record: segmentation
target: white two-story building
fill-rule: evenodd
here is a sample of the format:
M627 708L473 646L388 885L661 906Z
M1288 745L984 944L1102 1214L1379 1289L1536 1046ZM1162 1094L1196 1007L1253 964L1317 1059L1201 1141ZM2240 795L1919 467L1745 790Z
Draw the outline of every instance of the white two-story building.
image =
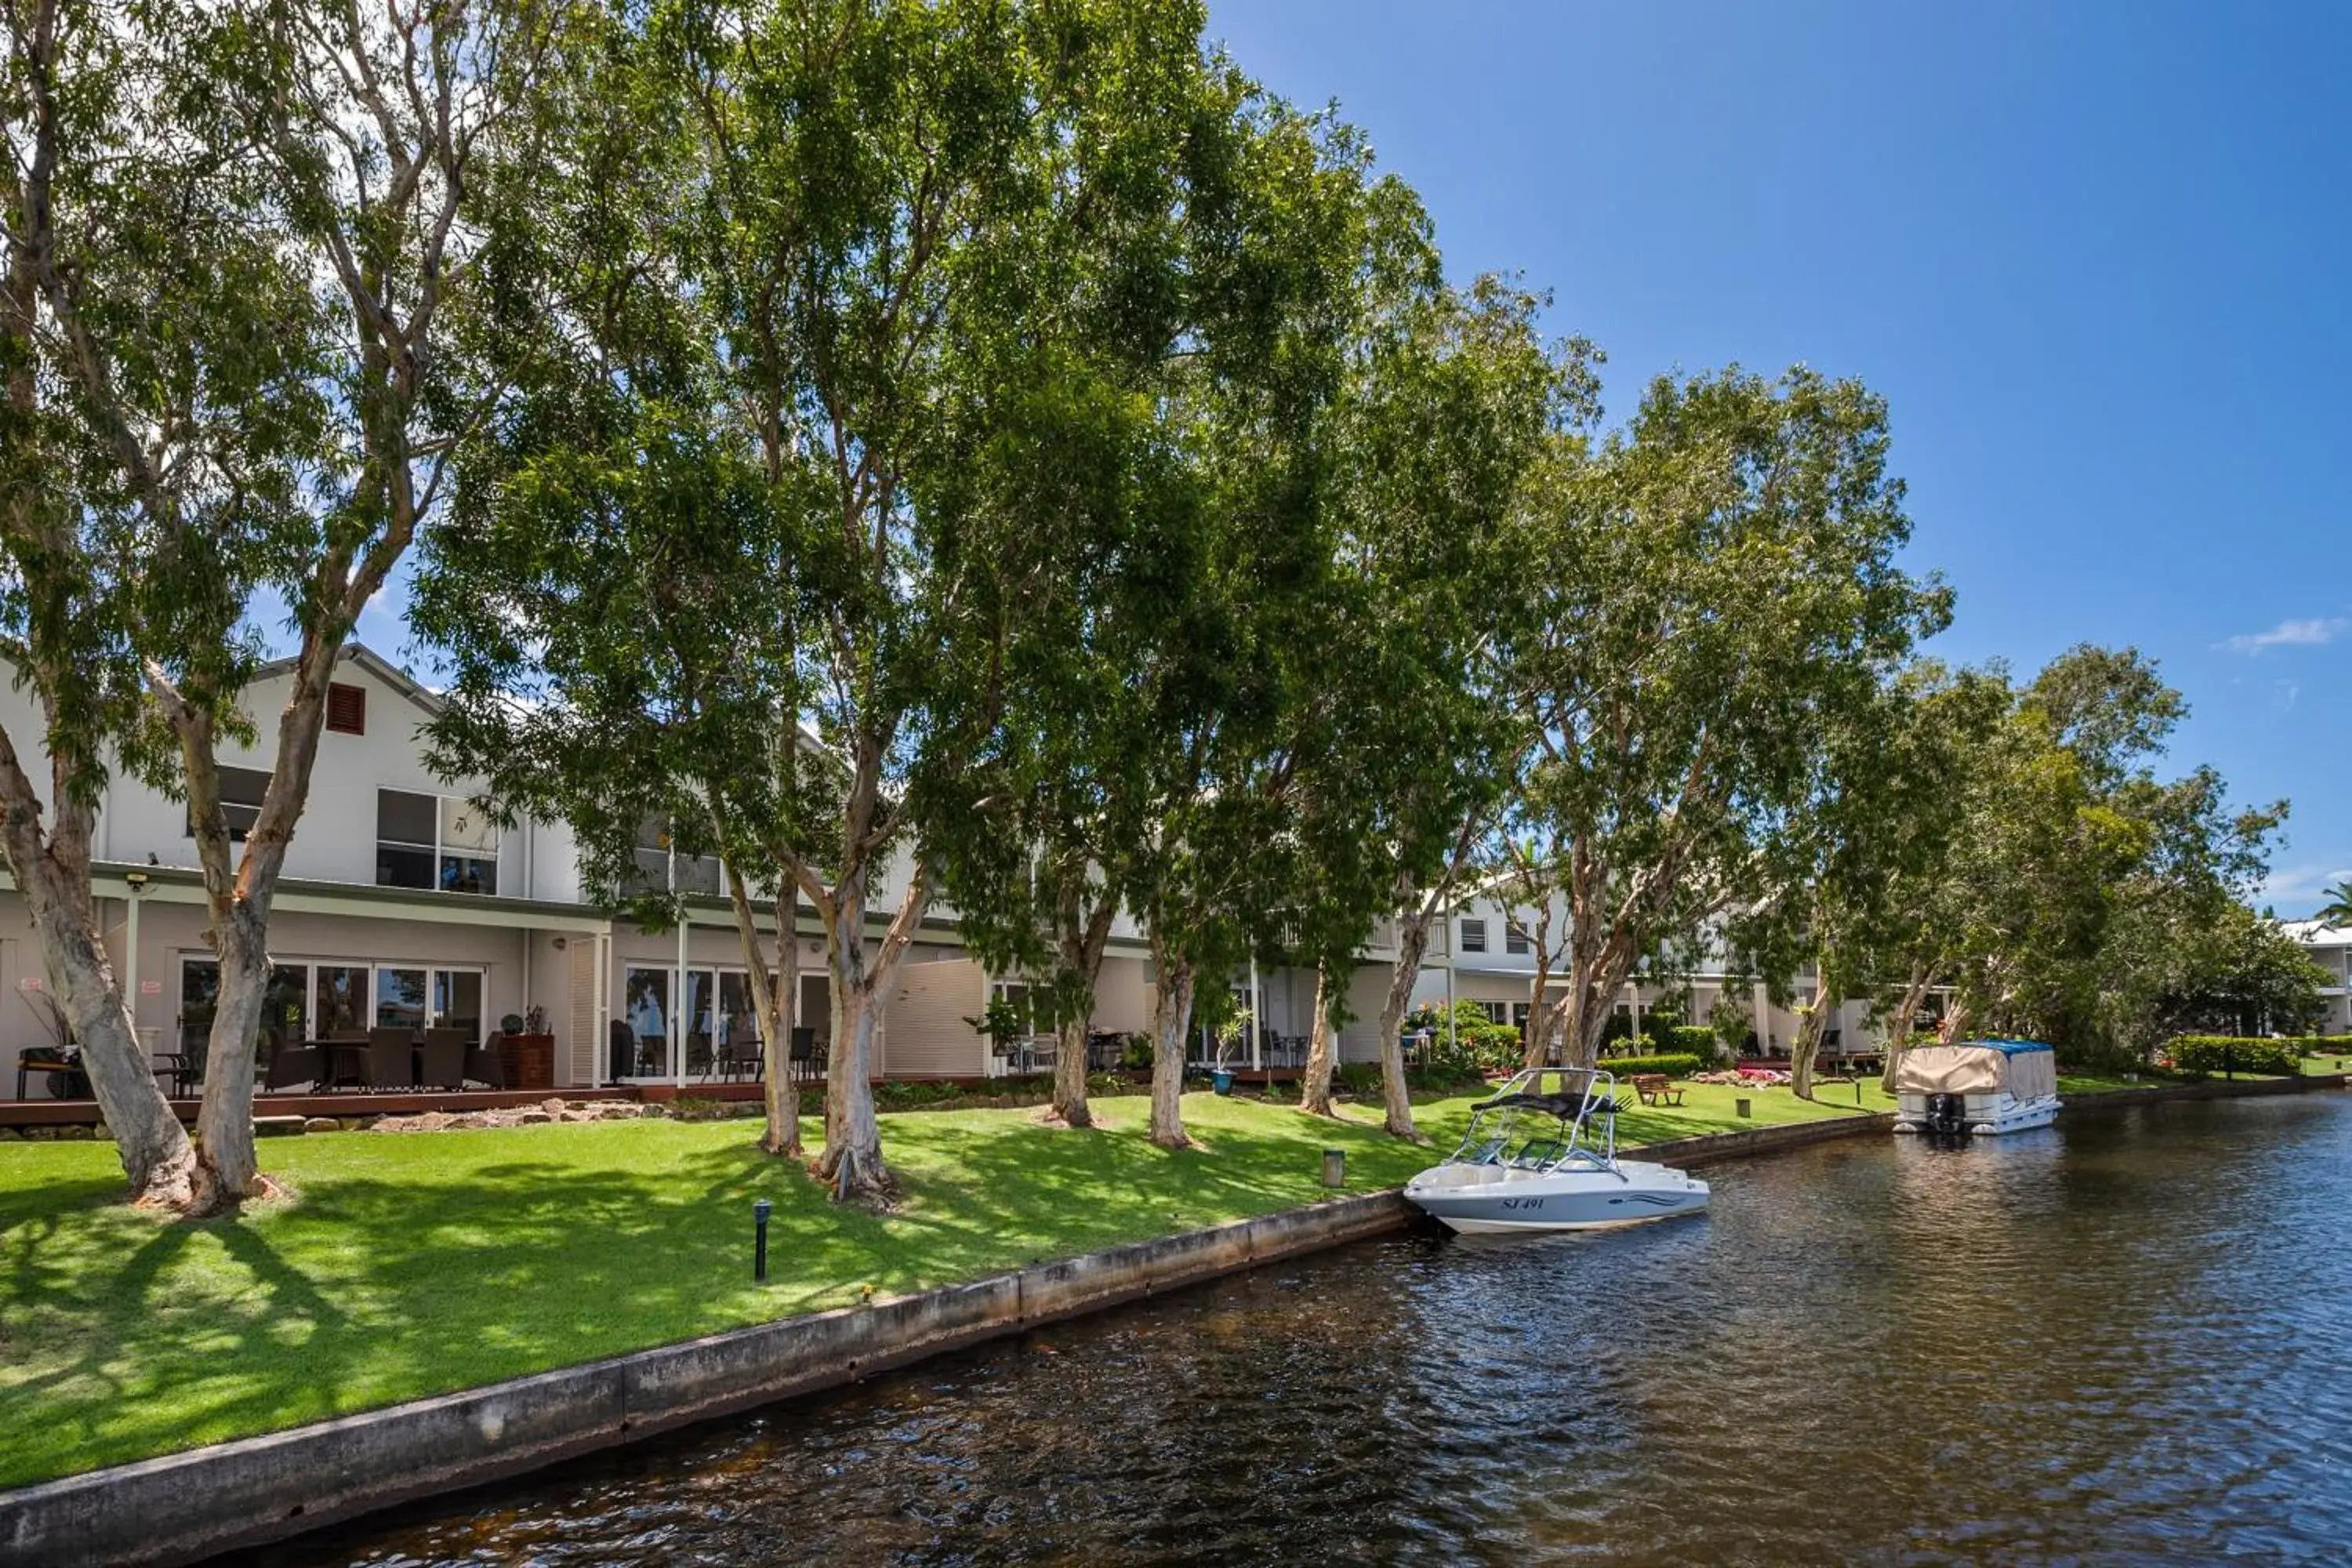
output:
M263 1062L290 1043L361 1036L370 1029L453 1030L481 1042L510 1017L537 1021L554 1040L554 1087L700 1083L757 1037L742 949L713 862L674 859L650 826L638 854L647 881L685 890L688 921L673 931L645 931L586 900L569 829L539 821L502 829L478 807L481 782L441 778L427 764L419 731L437 699L373 651L353 644L339 664L308 805L297 829L270 924L276 974L263 1022ZM216 988L216 964L206 946L204 897L184 805L132 778L115 776L100 803L94 847L101 925L144 1043L158 1061L203 1048ZM904 961L879 1022L877 1068L886 1077L983 1078L1020 1065L996 1057L971 1024L993 994L1021 998L1024 978L990 973L958 940L952 910L937 907ZM1525 1023L1536 966L1526 921L1496 897L1467 897L1433 934L1413 1000L1475 999L1500 1023ZM1255 985L1256 1036L1234 1056L1235 1066L1294 1067L1303 1060L1316 984L1311 970L1267 967L1230 977L1239 1001ZM0 1044L17 1050L52 1039L41 955L20 897L0 890ZM1155 981L1141 932L1123 917L1110 939L1092 1027L1122 1036L1148 1030ZM1377 1021L1395 954L1394 922L1383 922L1349 980L1342 1060L1377 1060ZM800 1045L821 1063L831 1027L827 983L814 916L801 918ZM231 746L223 749L223 795L233 826L254 816L271 759ZM0 690L0 721L29 752L42 730L28 691ZM247 702L268 739L289 672L266 665ZM1767 1004L1759 988L1750 1000L1759 1049L1785 1048L1796 1021ZM877 888L868 940L878 940L908 868L896 865ZM1704 1022L1726 982L1701 975L1692 987ZM1628 987L1627 1011L1655 1005L1659 992Z

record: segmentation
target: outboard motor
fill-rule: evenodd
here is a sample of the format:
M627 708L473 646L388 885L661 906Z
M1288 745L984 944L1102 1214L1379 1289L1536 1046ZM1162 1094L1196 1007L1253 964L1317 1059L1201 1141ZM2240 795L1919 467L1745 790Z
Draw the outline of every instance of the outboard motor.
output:
M1926 1101L1926 1124L1928 1131L1937 1134L1958 1135L1967 1131L1965 1096L1956 1093L1938 1093L1927 1096Z

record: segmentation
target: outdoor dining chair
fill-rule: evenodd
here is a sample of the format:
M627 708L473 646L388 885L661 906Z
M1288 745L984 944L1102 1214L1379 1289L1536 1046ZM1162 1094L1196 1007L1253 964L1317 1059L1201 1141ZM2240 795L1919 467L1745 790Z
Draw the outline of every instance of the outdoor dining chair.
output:
M503 1062L494 1042L491 1046L470 1047L464 1053L463 1079L484 1085L492 1090L504 1088Z
M435 1089L458 1089L463 1088L468 1043L460 1032L433 1030L428 1032L418 1052L421 1068L420 1077L424 1086Z
M822 1076L819 1067L814 1026L798 1026L791 1029L789 1055L793 1076L795 1082L810 1082Z
M367 1079L369 1089L381 1089L414 1087L415 1079L414 1031L403 1028L377 1028L370 1031L367 1058Z
M265 1091L286 1089L299 1084L317 1087L323 1083L324 1069L321 1053L316 1047L282 1047L272 1055L266 1070L262 1086Z

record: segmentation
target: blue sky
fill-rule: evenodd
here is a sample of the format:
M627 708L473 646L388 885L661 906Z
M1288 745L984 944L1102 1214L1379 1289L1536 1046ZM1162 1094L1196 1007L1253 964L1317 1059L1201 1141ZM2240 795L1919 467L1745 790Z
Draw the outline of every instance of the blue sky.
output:
M1958 622L1936 650L1958 661L2003 657L2026 672L2077 640L2140 646L2192 702L2172 762L2212 761L2247 801L2291 796L2295 809L2270 890L2282 916L2306 913L2321 880L2352 873L2352 542L2344 460L2352 458L2352 401L2338 380L2352 362L2352 149L2341 63L2352 50L2352 5L1939 3L1385 4L1376 0L1213 0L1211 32L1270 88L1307 104L1334 100L1429 205L1454 272L1514 268L1558 294L1552 321L1608 350L1612 415L1659 369L1805 363L1864 379L1891 400L1897 469L1910 481L1916 565L1941 567L1959 592Z

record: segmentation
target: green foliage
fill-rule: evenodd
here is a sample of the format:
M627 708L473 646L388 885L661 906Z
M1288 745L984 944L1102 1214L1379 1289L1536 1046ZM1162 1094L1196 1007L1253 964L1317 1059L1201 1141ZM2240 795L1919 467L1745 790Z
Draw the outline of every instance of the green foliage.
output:
M1666 1053L1687 1054L1703 1060L1713 1060L1718 1043L1718 1034L1714 1026L1677 1024L1654 1033L1658 1045Z
M1370 1097L1381 1092L1381 1068L1376 1063L1344 1062L1335 1065L1332 1081L1337 1091L1350 1096Z
M1899 559L1910 531L1901 481L1889 472L1887 408L1866 386L1793 368L1774 382L1739 370L1651 382L1630 424L1596 445L1563 443L1518 531L1521 574L1543 595L1538 631L1516 662L1524 711L1546 740L1512 834L1571 907L1611 912L1572 934L1568 955L1571 1057L1589 1060L1616 996L1644 954L1756 897L1758 868L1786 863L1781 841L1801 830L1819 778L1822 737L1875 702L1883 672L1948 619L1948 592L1906 573Z
M2300 1071L2301 1041L2209 1036L2183 1036L2169 1043L2170 1066L2177 1071L2194 1073L2238 1072L2293 1075Z
M1452 1042L1449 1047L1446 1009L1442 1003L1425 1001L1415 1005L1406 1016L1403 1027L1408 1036L1425 1028L1430 1033L1433 1063L1443 1058L1454 1072L1500 1070L1517 1066L1524 1051L1518 1030L1493 1022L1475 1001L1458 997L1452 1010Z

